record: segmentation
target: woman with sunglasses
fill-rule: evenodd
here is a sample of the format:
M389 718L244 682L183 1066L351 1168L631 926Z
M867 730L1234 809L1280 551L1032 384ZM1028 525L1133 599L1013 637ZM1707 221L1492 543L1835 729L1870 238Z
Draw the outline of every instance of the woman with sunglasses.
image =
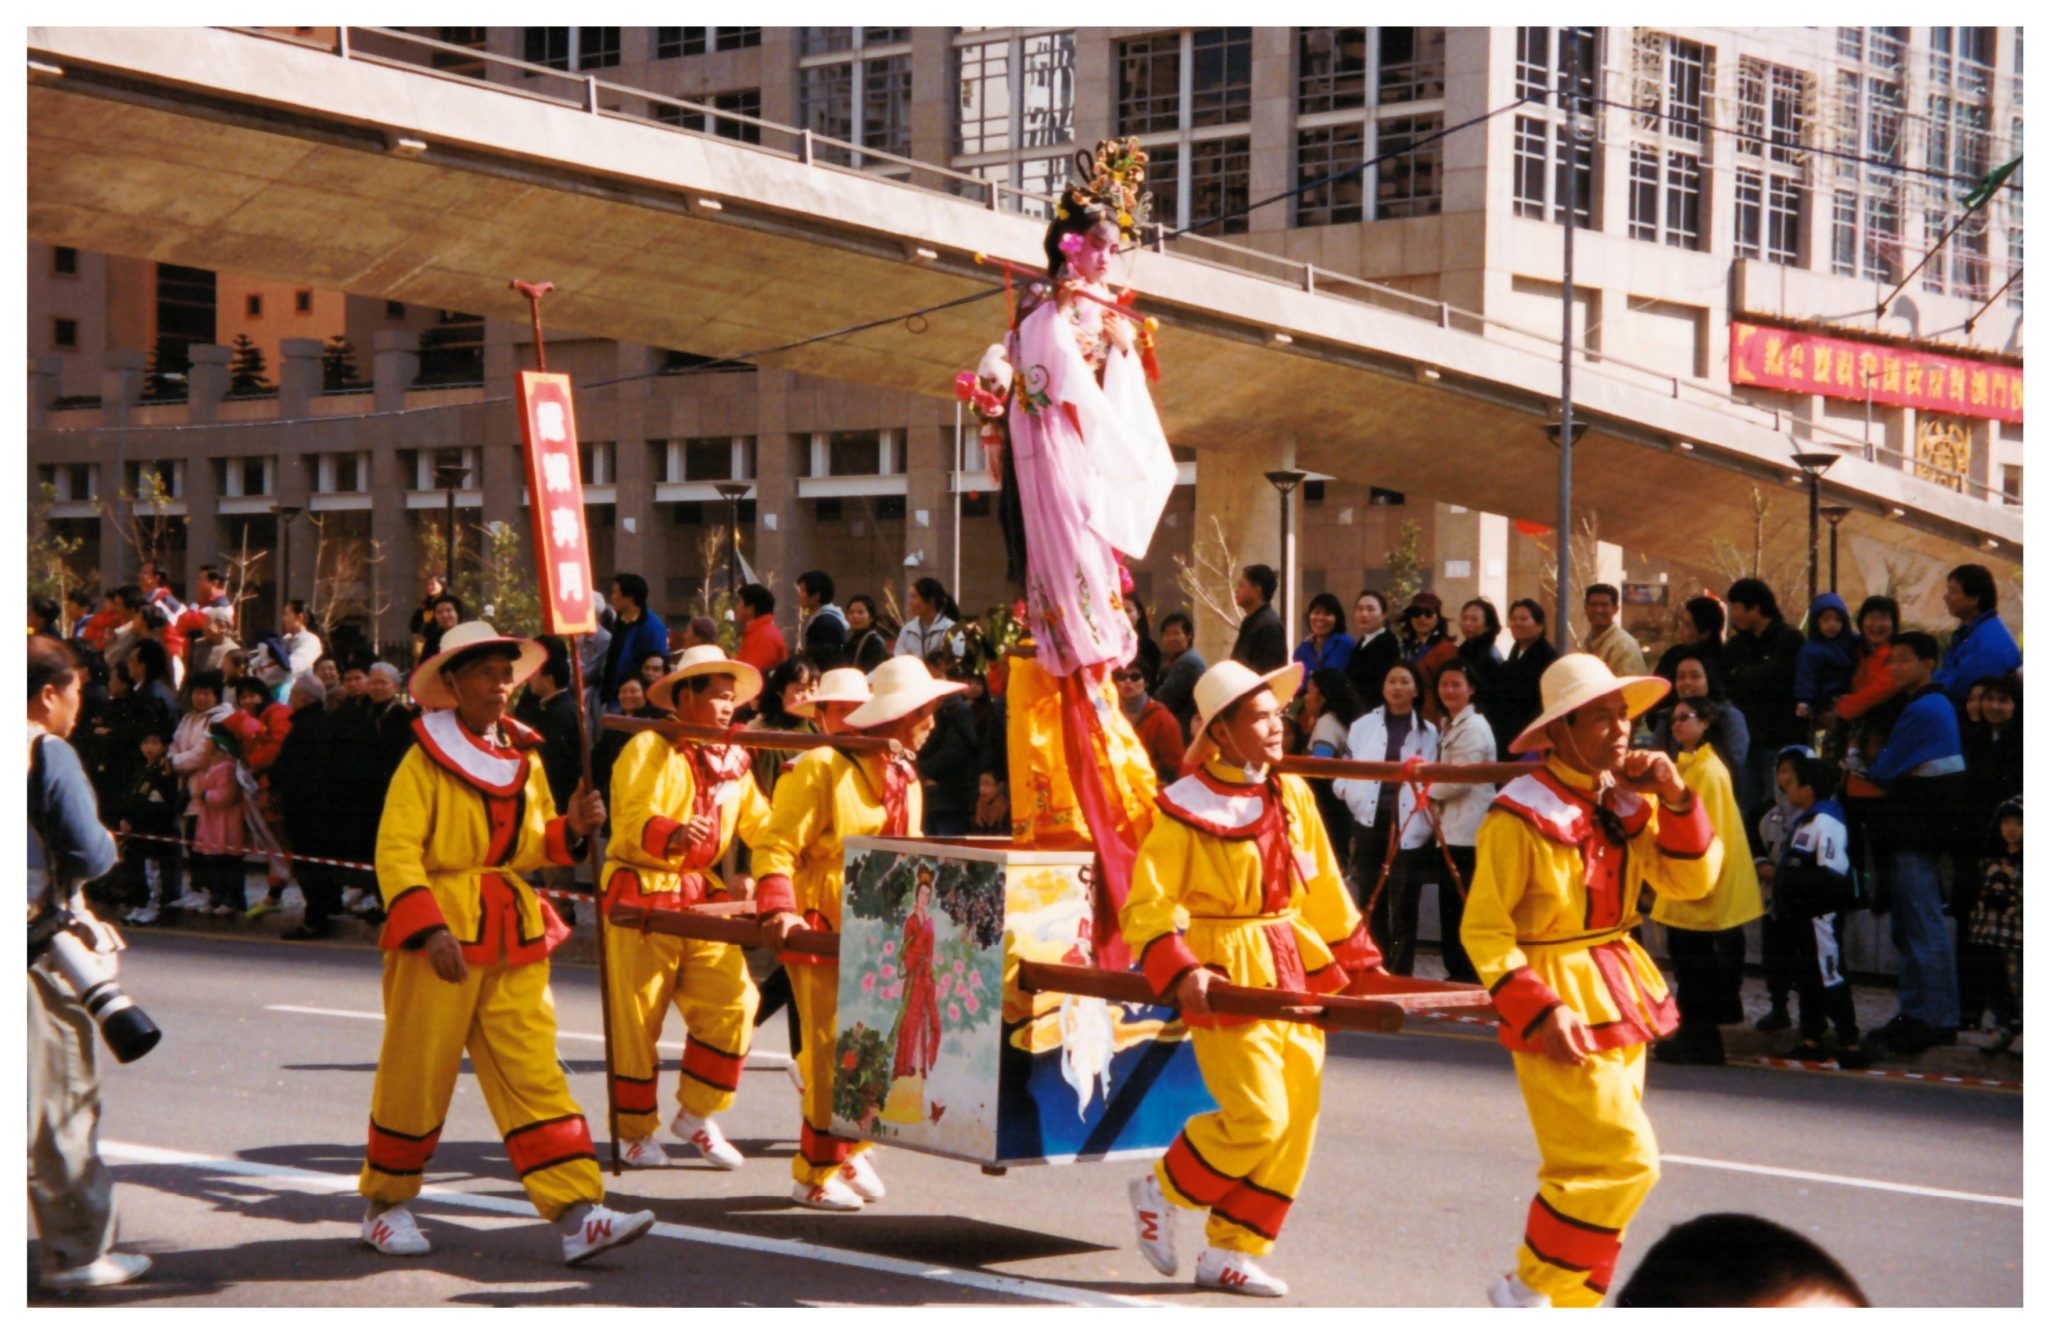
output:
M1659 894L1650 917L1664 926L1677 985L1679 1031L1652 1047L1655 1058L1668 1063L1719 1065L1726 1061L1718 1024L1725 1018L1741 1019L1740 990L1746 924L1763 914L1761 890L1728 764L1720 754L1722 709L1706 697L1681 697L1670 712L1672 751L1679 777L1696 796L1724 847L1723 867L1713 890L1704 898L1679 902Z

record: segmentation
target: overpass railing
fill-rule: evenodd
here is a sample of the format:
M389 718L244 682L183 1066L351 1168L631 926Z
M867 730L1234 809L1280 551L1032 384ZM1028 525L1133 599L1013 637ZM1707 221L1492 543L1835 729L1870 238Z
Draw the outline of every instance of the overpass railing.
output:
M485 86L496 92L687 134L704 135L823 170L850 172L977 203L993 211L1048 218L1055 199L995 180L719 107L392 28L344 26L303 29L232 27L228 30L332 53L346 59ZM1409 291L1195 231L1175 232L1157 226L1146 248L1212 267L1228 269L1305 292L1381 309L1555 358L1562 357L1563 341L1550 333ZM2007 500L2002 489L1829 425L1740 398L1706 379L1677 375L1575 342L1571 349L1579 372L1663 394L1787 436L1787 457L1817 447L1892 465L1928 483L1996 504Z

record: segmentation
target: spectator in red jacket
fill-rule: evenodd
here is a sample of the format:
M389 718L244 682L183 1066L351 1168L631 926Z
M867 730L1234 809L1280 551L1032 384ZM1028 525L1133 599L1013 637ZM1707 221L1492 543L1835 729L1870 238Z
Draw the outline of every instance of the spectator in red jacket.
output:
M1176 780L1180 776L1185 749L1180 726L1170 709L1148 695L1148 684L1142 667L1135 661L1116 668L1112 674L1123 710L1144 746L1162 786Z
M747 584L740 588L734 606L735 618L742 631L741 643L735 655L736 659L754 666L765 676L790 655L785 639L774 621L775 595L761 584Z
M1835 701L1833 711L1841 721L1855 722L1896 695L1900 687L1888 666L1892 637L1898 629L1899 609L1895 600L1887 596L1873 595L1863 601L1857 613L1858 641L1853 649L1856 662L1850 691Z

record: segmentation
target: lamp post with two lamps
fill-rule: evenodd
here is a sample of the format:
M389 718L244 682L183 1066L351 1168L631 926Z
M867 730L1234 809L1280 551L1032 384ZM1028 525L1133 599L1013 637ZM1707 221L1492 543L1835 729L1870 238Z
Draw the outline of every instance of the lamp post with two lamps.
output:
M1309 476L1306 472L1292 469L1266 471L1265 476L1278 492L1280 503L1280 550L1281 554L1279 612L1287 634L1293 634L1292 595L1294 584L1294 556L1291 536L1290 499L1293 492Z
M752 483L743 481L717 482L715 489L728 502L730 530L729 559L729 579L731 595L735 605L740 585L740 564L738 543L739 503L752 490Z
M452 594L455 582L456 562L455 531L457 492L467 484L469 468L463 463L443 463L435 465L434 470L437 487L445 491L446 497L444 532L445 557L444 589Z
M1809 559L1808 604L1818 595L1820 500L1820 483L1822 475L1838 460L1838 455L1831 453L1803 452L1792 455L1792 461L1806 478L1808 494Z
M1829 524L1829 591L1839 592L1838 575L1838 548L1839 526L1851 511L1849 505L1839 504L1820 506L1819 514Z

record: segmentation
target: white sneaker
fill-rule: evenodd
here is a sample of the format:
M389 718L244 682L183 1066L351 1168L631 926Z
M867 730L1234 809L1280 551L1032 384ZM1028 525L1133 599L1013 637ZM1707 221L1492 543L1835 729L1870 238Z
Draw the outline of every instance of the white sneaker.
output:
M212 904L211 898L206 894L195 891L188 891L170 904L173 909L210 911Z
M865 1202L878 1202L887 1197L887 1191L877 1170L870 1160L870 1153L860 1153L848 1158L839 1171L836 1178L844 1183Z
M62 1291L112 1286L128 1282L148 1272L153 1262L145 1255L116 1253L110 1251L89 1263L75 1268L44 1273L40 1279L40 1286L47 1290Z
M353 913L361 906L362 892L358 887L351 886L343 890L339 900L340 911Z
M1252 1255L1243 1252L1207 1246L1197 1258L1196 1286L1243 1295L1263 1297L1284 1297L1289 1289L1286 1282L1266 1272Z
M648 1232L656 1221L653 1211L619 1213L600 1204L590 1206L578 1230L562 1237L564 1265L574 1266L610 1249L630 1243Z
M1488 1291L1489 1303L1496 1308L1551 1308L1553 1304L1549 1296L1535 1291L1524 1284L1514 1272L1508 1272L1492 1283Z
M1167 1200L1155 1176L1149 1173L1130 1182L1128 1191L1137 1231L1137 1243L1142 1255L1153 1268L1164 1276L1174 1276L1178 1270L1177 1233L1180 1209Z
M865 1203L836 1173L817 1186L808 1186L799 1181L794 1185L791 1197L799 1205L818 1210L840 1212L860 1211Z
M295 881L285 885L278 901L280 911L303 913L307 905L301 888Z
M361 1239L364 1243L386 1255L408 1257L428 1254L432 1247L419 1229L416 1221L405 1204L399 1204L374 1214L366 1214L362 1223Z
M137 925L152 925L159 919L159 910L155 904L150 904L137 909L129 914L125 919L128 924Z
M216 916L231 916L237 914L237 909L225 903L211 905L209 910L210 914Z
M647 1138L624 1141L621 1145L619 1155L621 1163L627 1167L639 1169L655 1169L668 1167L672 1163L664 1148L651 1136Z
M744 1156L726 1138L715 1121L709 1117L698 1118L680 1110L671 1123L671 1131L678 1138L692 1145L709 1164L720 1170L731 1171L739 1169L744 1163Z

